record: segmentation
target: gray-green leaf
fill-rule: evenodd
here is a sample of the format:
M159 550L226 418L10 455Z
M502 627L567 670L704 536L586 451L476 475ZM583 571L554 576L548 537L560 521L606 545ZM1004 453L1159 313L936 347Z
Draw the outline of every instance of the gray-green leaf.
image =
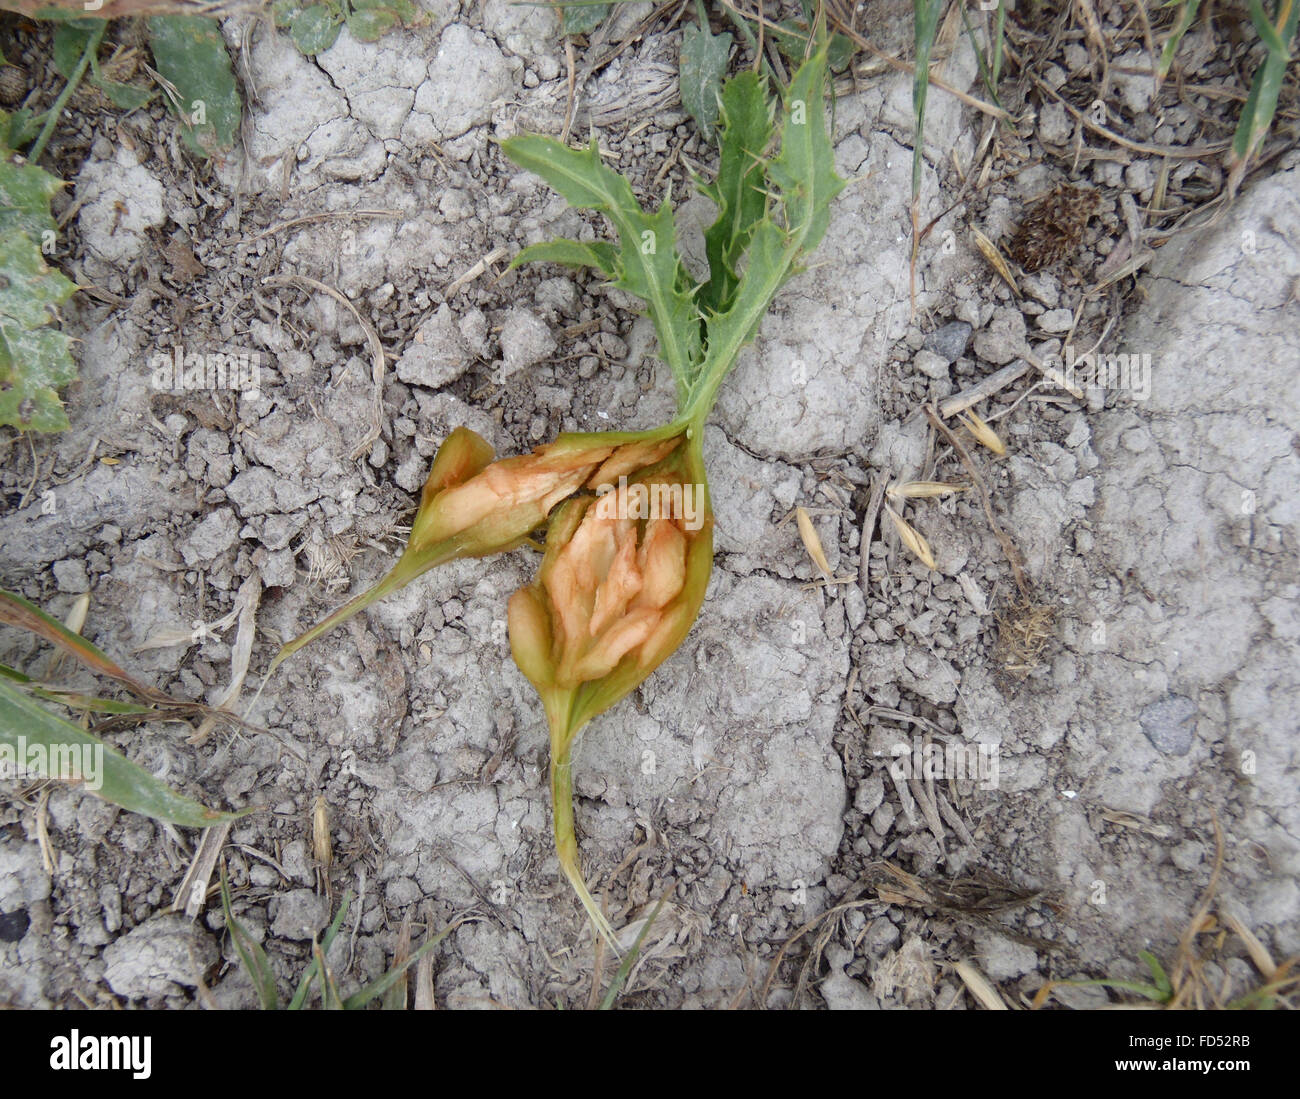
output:
M170 15L151 17L147 21L151 48L160 74L176 88L181 100L183 137L188 145L200 155L212 155L232 147L238 131L242 107L225 44L216 21L207 17Z
M683 106L700 127L707 140L713 139L719 112L719 95L722 78L726 71L732 42L730 34L713 35L706 27L690 25L685 28L679 68L680 92Z

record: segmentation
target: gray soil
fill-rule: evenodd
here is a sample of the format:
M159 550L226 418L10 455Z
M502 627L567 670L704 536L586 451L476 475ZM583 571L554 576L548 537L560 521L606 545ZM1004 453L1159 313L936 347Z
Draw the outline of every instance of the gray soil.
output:
M589 727L576 757L577 817L586 875L629 940L656 899L668 896L632 974L625 1003L665 1006L975 1007L954 965L969 960L1017 1007L1052 977L1143 977L1140 949L1170 961L1223 850L1213 912L1240 920L1278 960L1299 951L1300 390L1295 386L1300 267L1300 157L1274 161L1211 226L1163 242L1138 276L1100 284L1142 241L1161 157L1106 143L1036 97L1013 132L939 91L931 93L922 220L947 212L922 245L910 303L911 77L886 70L844 86L833 117L839 171L851 178L813 267L788 284L723 392L705 443L717 519L717 561L706 605L686 643L637 693ZM240 147L218 166L189 160L162 113L85 112L63 270L94 287L67 308L82 376L66 393L70 432L5 442L0 582L60 616L89 591L86 635L148 681L181 697L215 702L230 682L237 623L191 632L252 607L258 629L241 713L276 648L391 567L437 445L463 423L511 455L566 431L654 426L673 414L672 385L634 301L588 277L545 266L502 274L510 256L530 242L606 231L503 158L495 142L520 131L560 134L569 81L555 14L502 1L424 0L428 25L304 58L281 32L225 26L248 103ZM262 807L233 826L225 853L238 914L290 989L345 892L357 895L330 959L340 986L355 988L390 966L404 919L419 937L468 916L436 952L432 988L439 1007L583 1005L595 965L589 930L552 854L544 713L507 649L505 601L531 577L536 555L524 551L439 568L287 662L249 716L265 733L149 724L108 740L188 794L222 808ZM193 920L172 907L198 838L69 789L8 786L0 795L0 1002L22 1005L254 1006L214 894ZM581 85L573 134L594 133L646 203L672 188L684 250L696 255L709 204L690 196L690 170L710 171L712 153L675 98L680 27L642 37ZM1043 614L1028 656L1009 654L1022 597L976 491L907 503L902 511L933 547L937 570L919 564L870 501L876 480L971 480L922 412L1014 363L1024 373L976 407L1008 444L1001 459L963 437ZM1010 290L980 255L971 230L1006 238L1029 200L1068 178L1103 196L1076 254ZM150 362L176 347L259 354L258 391L158 392ZM1145 54L1116 74L1110 96L1140 144L1198 141L1193 106L1167 106L1156 123ZM1070 395L1027 363L1099 346L1149 366L1122 385ZM294 273L336 288L376 330L387 354L379 408L365 334L350 312L321 291L265 280ZM838 583L820 584L790 515L809 508ZM1208 974L1240 994L1261 980L1240 942ZM948 83L982 96L974 54L962 40L939 70ZM48 650L6 628L0 662L43 669ZM1219 168L1174 157L1167 193L1190 195ZM882 4L883 49L907 42L911 4ZM333 865L314 861L311 811L322 797L330 815ZM895 746L941 751L938 775L897 765ZM770 967L792 934L843 903L786 951L764 995ZM1070 1005L1105 1002L1105 991L1069 989ZM650 9L623 7L610 41Z

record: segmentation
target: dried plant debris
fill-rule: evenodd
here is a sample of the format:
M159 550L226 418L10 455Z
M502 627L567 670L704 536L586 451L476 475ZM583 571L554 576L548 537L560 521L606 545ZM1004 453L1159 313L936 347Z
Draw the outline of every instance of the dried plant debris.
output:
M1099 207L1100 195L1091 188L1062 184L1034 204L1026 213L1008 249L1011 258L1026 272L1032 273L1052 266L1074 253L1078 248L1089 220Z
M1030 599L1022 599L1011 607L1007 613L997 615L998 633L996 659L1003 672L1020 682L1044 663L1044 655L1054 634L1055 608L1034 602Z

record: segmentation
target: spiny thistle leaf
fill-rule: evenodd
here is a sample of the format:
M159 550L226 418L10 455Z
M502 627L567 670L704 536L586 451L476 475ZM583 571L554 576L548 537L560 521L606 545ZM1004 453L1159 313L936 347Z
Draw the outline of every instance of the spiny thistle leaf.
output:
M769 165L768 174L781 189L787 230L792 245L805 252L816 248L828 228L830 203L847 184L835 171L830 135L824 123L823 95L826 82L826 49L825 45L797 71L786 93L784 122L780 155Z
M647 214L636 200L627 179L602 164L595 140L584 150L573 150L550 138L535 135L520 135L503 142L503 150L513 162L543 178L574 207L598 210L611 220L621 243L615 257L615 285L644 299L660 340L661 354L682 387L689 376L691 365L699 359L700 347L698 312L687 288L690 282L676 250L672 211L667 198L655 215Z
M548 262L575 268L593 267L610 278L615 275L617 254L612 244L605 242L584 242L561 238L528 246L517 255L510 265L512 269L528 262Z
M691 24L684 29L679 67L679 83L682 103L687 112L696 121L707 141L713 139L719 112L719 89L726 70L733 40L729 34L712 35L708 27Z
M766 95L763 76L747 70L729 80L723 90L721 110L721 143L718 175L712 184L700 185L700 190L718 206L718 218L705 234L706 252L710 268L710 282L701 289L699 299L701 307L715 311L725 308L730 302L739 279L736 268L753 235L754 227L767 211L763 156L772 134L771 106Z

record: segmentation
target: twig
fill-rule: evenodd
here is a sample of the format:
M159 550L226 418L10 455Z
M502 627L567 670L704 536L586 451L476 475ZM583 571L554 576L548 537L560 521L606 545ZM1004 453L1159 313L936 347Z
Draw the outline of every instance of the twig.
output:
M887 479L873 474L871 482L872 492L864 518L860 536L859 586L864 597L869 598L869 581L870 550L876 524L884 496Z
M505 247L497 246L451 283L444 291L444 298L450 298L464 286L481 276L488 268L492 264L503 258L509 253Z
M358 209L316 213L290 219L270 227L255 235L236 242L238 244L251 244L289 228L324 220L359 218L399 218L404 216L403 211L388 209Z
M1030 364L1022 358L1015 361L970 387L944 400L939 406L939 412L942 417L946 418L965 410L993 395L1020 378L1030 369Z

